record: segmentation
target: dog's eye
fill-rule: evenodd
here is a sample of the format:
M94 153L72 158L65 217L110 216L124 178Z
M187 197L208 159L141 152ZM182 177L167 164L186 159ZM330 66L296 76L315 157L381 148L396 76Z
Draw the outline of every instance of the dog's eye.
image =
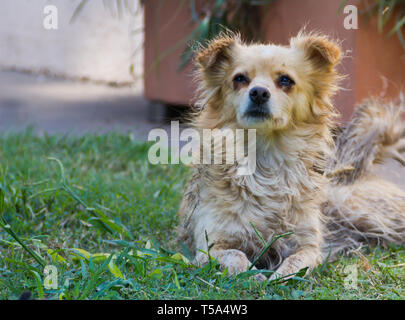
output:
M277 82L280 87L284 87L288 88L292 87L295 83L289 76L285 75L281 75L278 79Z
M233 79L234 82L241 83L248 83L249 81L247 77L242 74L237 74Z

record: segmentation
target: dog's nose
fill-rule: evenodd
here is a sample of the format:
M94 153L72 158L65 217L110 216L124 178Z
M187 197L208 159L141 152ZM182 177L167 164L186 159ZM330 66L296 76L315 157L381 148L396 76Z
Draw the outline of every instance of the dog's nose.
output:
M249 91L250 100L256 104L262 104L268 101L269 100L271 95L268 89L263 87L256 86Z

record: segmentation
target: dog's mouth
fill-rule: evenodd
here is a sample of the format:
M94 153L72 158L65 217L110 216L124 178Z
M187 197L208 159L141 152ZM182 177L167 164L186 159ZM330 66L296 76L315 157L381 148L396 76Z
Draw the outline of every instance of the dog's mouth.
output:
M244 114L244 116L247 120L257 122L268 120L270 117L271 119L271 113L268 106L266 105L251 105L253 106L249 106L249 107Z

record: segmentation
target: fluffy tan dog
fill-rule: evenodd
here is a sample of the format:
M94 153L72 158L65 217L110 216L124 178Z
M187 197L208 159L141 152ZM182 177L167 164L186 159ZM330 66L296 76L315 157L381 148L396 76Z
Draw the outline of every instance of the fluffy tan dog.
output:
M180 210L180 240L189 246L196 255L196 262L202 264L208 261L207 252L232 274L246 271L265 246L253 227L269 242L275 236L293 231L291 236L280 238L261 258L255 266L276 271L271 278L290 275L305 267L314 268L329 254L332 258L338 251L360 245L361 241L385 241L405 244L405 193L386 181L382 181L371 175L370 168L374 162L392 157L405 163L400 154L405 148L405 134L399 115L400 109L393 106L384 106L376 102L368 102L359 107L352 121L338 138L336 150L332 134L336 113L330 99L338 89L339 75L335 69L341 59L341 48L325 36L301 33L290 41L289 46L255 44L245 45L237 35L226 33L213 40L205 47L201 47L196 55L197 77L200 85L198 105L201 109L195 120L195 127L199 129L257 129L256 170L252 175L241 176L236 173L241 163L196 165Z

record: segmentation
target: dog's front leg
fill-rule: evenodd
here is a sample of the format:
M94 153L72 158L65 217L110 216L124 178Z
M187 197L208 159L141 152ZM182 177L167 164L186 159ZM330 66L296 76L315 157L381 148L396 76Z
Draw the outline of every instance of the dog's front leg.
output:
M300 248L295 254L293 254L285 259L280 266L276 271L270 278L270 280L274 280L281 277L286 277L285 279L289 279L285 276L287 276L298 272L302 269L307 267L311 269L316 267L321 261L321 253L320 249L318 245L313 245Z
M298 247L296 251L285 259L269 280L273 280L280 277L285 277L293 274L298 272L302 269L307 267L311 269L315 267L321 263L322 259L321 247L323 242L323 237L321 221L321 215L320 211L313 207L317 205L316 203L313 205L307 205L305 210L296 215L301 218L297 223L294 229L294 234L298 243Z
M251 263L244 252L236 249L225 249L214 245L209 252L210 256L218 261L218 262L223 269L228 269L228 273L232 275L241 273L249 270ZM196 254L196 262L201 265L208 263L208 258L207 254L200 252ZM267 279L263 274L259 273L254 276L256 280L263 281ZM251 269L256 270L256 268L254 267Z

